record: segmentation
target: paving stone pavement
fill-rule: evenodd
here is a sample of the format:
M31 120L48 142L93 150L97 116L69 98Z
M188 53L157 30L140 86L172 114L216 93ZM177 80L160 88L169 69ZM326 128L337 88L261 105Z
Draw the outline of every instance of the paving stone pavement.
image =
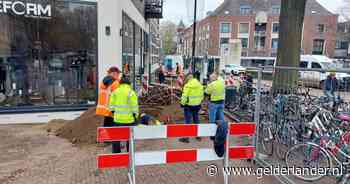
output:
M110 148L93 147L83 148L76 147L67 141L53 135L49 135L44 131L36 126L21 125L11 126L8 125L4 126L0 126L0 184L124 184L128 183L127 176L127 169L114 169L99 171L96 168L96 155L99 153L110 153ZM215 164L219 167L222 166L222 161L216 162L187 163L177 164L137 167L136 172L137 183L151 184L155 183L168 184L216 184L223 183L223 174L213 177L206 175L206 169L208 165ZM152 141L136 142L137 151L166 149L210 147L211 143L208 139L198 142L192 139L190 144L179 143L176 138L168 141ZM258 179L254 176L233 176L229 178L233 183L256 184L254 183L269 184L275 184L279 183L274 177L265 177ZM231 161L230 165L234 166L251 167L256 167L246 161Z

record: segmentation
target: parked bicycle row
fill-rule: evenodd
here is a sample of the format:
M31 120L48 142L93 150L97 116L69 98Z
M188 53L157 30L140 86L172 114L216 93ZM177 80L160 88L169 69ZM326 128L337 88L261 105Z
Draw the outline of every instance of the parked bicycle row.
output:
M289 167L301 167L306 168L310 167L335 168L340 168L344 169L342 175L336 176L338 183L345 183L349 182L350 176L346 169L350 168L350 131L350 107L348 102L338 95L333 98L326 96L315 96L310 93L312 89L298 87L282 94L278 92L272 93L272 89L267 86L263 86L260 90L259 131L259 143L261 152L270 158ZM226 103L226 110L232 113L245 113L246 118L253 119L256 108L256 100L257 90L253 85L247 84L238 89L230 89L233 95L228 103ZM320 179L326 175L298 175L297 178L306 181L315 181Z

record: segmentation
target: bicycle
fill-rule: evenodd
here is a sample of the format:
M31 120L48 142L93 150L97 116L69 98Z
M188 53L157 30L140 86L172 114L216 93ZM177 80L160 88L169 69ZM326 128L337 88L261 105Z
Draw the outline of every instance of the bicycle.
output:
M274 108L264 108L265 110L261 115L260 127L261 133L261 137L260 138L263 152L271 157L275 152L277 157L284 161L285 155L290 147L298 143L298 138L301 133L301 128L300 127L303 122L298 106L299 99L292 95L279 95L272 101L275 103L271 103L271 100L266 103L269 104L275 104ZM272 112L266 111L266 109L273 109Z
M349 145L350 141L350 131L345 132L339 128L339 126L334 124L334 122L330 120L330 114L323 114L321 118L332 123L327 124L321 124L319 120L314 126L319 128L312 131L313 137L312 142L308 142L295 145L288 151L286 155L285 160L287 167L292 167L297 165L301 160L302 168L326 168L333 169L333 171L338 168L341 171L337 177L337 182L343 184L349 184L350 181L348 169L350 169L350 149ZM320 179L326 175L324 174L315 173L318 175L295 175L295 177L304 181L316 181ZM336 165L333 165L333 161L335 161ZM341 173L345 171L347 173Z

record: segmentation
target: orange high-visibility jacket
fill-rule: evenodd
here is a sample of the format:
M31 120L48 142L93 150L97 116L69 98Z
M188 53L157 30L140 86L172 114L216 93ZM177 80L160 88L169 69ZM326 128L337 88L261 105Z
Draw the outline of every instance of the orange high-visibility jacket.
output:
M111 84L113 85L108 86L104 85L103 82L100 84L99 89L98 103L96 109L96 115L107 116L112 117L113 115L111 111L110 111L108 107L109 103L109 100L111 93L119 87L119 82L120 81L116 80Z

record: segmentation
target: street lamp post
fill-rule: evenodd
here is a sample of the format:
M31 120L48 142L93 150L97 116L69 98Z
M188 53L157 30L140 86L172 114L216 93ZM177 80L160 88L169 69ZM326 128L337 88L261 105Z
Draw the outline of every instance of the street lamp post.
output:
M195 57L196 41L196 27L197 11L197 0L194 0L194 16L193 31L192 49L192 73L196 72L195 71Z

